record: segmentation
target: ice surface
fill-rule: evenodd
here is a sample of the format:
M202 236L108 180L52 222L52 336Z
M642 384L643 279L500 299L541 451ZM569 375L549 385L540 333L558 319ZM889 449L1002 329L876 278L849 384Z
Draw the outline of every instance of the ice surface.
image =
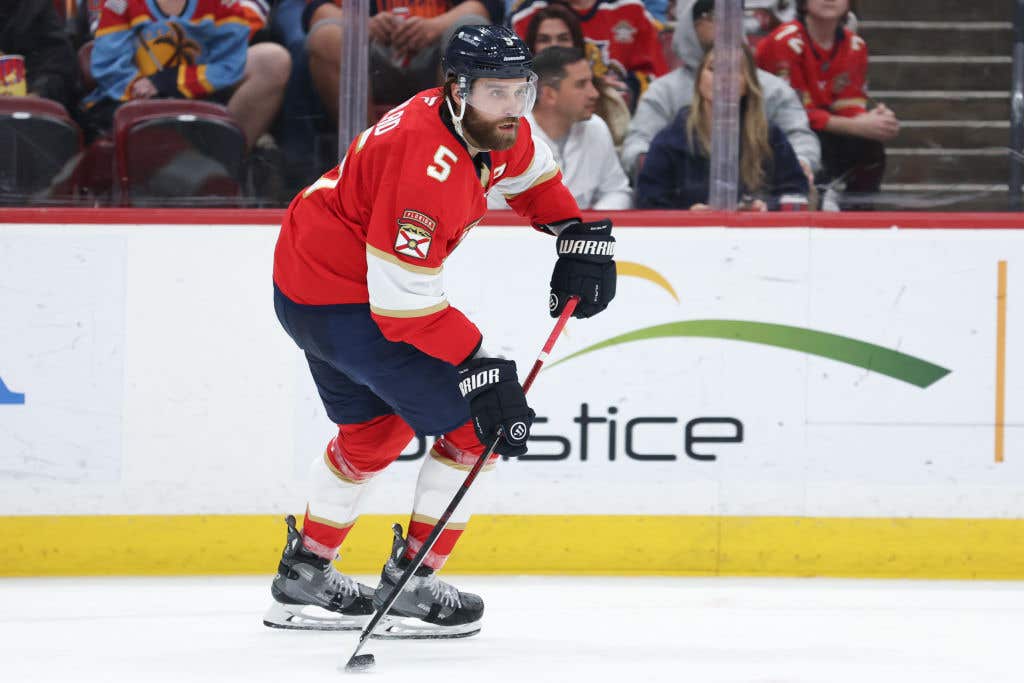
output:
M472 638L447 641L371 642L364 651L376 654L377 667L369 673L338 673L354 646L357 633L284 632L263 627L260 619L269 599L269 577L20 579L0 579L0 681L132 681L307 683L351 679L384 682L504 683L533 681L646 683L650 681L793 683L998 683L1024 680L1020 665L1021 635L1024 631L1024 583L658 578L446 577L462 589L481 593L488 604L482 633Z

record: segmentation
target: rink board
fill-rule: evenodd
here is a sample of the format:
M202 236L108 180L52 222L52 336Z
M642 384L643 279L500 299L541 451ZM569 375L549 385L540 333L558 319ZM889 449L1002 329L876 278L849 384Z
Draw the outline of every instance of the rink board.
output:
M614 308L592 320L571 322L530 397L539 416L529 459L503 463L449 568L466 572L640 573L1024 578L1024 377L1014 345L1024 331L1013 306L1023 293L1014 267L1024 255L1024 231L972 229L959 216L949 229L780 228L775 216L771 227L676 229L636 225L619 229L620 282ZM193 573L264 572L284 541L280 514L303 509L305 469L332 433L302 360L273 317L269 271L276 231L272 225L63 225L56 222L0 226L0 537L0 574ZM549 329L546 284L554 256L550 240L521 227L479 227L449 260L446 276L449 299L481 327L486 347L529 367ZM403 459L375 481L366 501L367 514L346 547L346 567L372 572L386 549L388 523L404 520L425 442L412 442Z

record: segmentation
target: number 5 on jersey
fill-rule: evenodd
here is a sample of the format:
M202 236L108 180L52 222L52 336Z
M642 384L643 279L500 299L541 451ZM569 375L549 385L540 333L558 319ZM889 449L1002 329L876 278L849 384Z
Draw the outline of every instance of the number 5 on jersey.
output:
M448 178L452 169L452 163L457 162L458 158L456 154L445 146L441 144L437 149L434 155L432 164L428 165L426 171L427 175L441 182L445 182Z

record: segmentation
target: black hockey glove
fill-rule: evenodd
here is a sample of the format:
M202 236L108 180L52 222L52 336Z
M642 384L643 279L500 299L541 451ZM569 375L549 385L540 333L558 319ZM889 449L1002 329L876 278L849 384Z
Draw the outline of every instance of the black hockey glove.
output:
M549 305L551 316L558 318L570 296L579 296L580 300L573 314L574 318L588 318L604 310L615 296L616 286L616 268L614 260L615 239L611 234L612 226L609 220L588 223L576 223L563 229L555 242L558 256L550 282L551 290Z
M499 454L512 457L524 455L527 451L526 441L536 414L527 404L523 389L519 382L514 361L494 358L474 358L458 366L459 391L469 401L471 417L477 437L487 447L496 439L500 427L502 435L495 450Z

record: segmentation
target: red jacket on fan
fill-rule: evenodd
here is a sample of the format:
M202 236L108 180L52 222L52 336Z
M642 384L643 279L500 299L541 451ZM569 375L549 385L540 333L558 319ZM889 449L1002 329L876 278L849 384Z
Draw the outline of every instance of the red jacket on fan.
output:
M580 211L546 145L535 145L527 121L523 119L513 148L471 156L464 142L440 113L445 106L440 87L422 92L391 111L352 142L342 162L294 198L287 211L275 251L274 280L283 294L296 303L314 305L369 303L372 316L387 339L409 343L427 354L458 365L468 358L482 341L478 328L448 302L443 282L444 261L487 211L486 192L493 188L507 196L510 206L538 227L580 217Z
M668 70L659 37L660 24L649 14L641 0L596 0L595 5L585 12L580 12L570 7L579 16L586 41L587 56L593 64L595 76L602 76L610 69L617 71L624 78L632 75L636 80L637 93L642 93L653 78L665 74ZM519 36L525 40L527 28L534 13L551 4L545 0L524 0L515 9L511 19L513 28Z
M867 101L865 87L868 57L867 45L861 37L842 27L838 28L833 49L826 51L814 42L801 21L793 21L781 25L759 43L757 50L757 66L787 80L800 96L807 110L812 130L823 130L832 115L852 117L865 113Z

